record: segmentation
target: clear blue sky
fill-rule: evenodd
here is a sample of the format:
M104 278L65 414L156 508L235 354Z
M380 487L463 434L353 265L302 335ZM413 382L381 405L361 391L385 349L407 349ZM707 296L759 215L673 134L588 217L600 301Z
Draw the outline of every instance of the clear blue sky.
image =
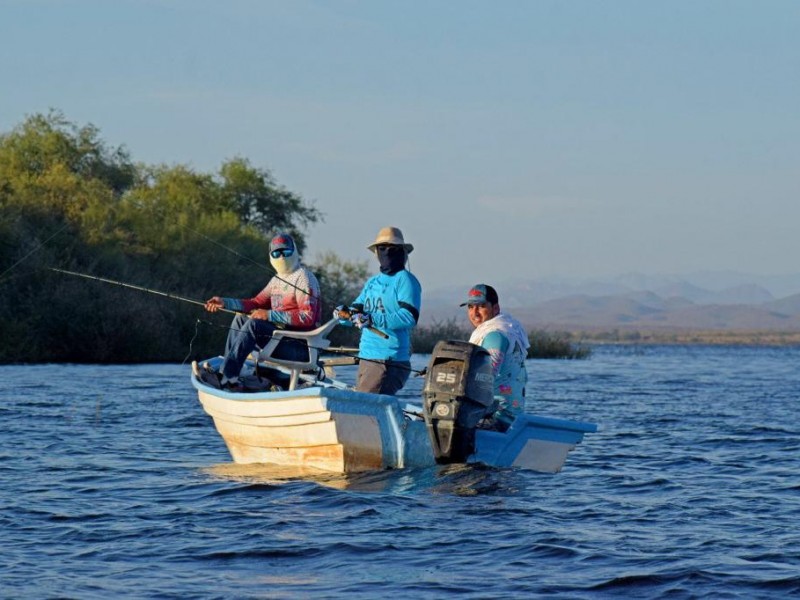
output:
M317 205L327 219L310 230L309 258L329 249L348 259L369 259L365 248L382 225L399 225L416 249L410 265L426 287L547 276L603 276L635 271L652 274L728 269L759 274L797 273L800 243L800 1L736 1L400 1L0 0L0 132L9 130L31 114L57 107L73 122L98 126L106 143L126 146L136 161L187 165L211 172L236 154L272 171L278 181Z

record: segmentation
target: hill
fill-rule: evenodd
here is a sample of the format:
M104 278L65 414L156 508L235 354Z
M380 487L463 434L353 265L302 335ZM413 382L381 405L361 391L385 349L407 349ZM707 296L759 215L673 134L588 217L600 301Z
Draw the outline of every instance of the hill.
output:
M634 279L630 277L620 280L583 282L547 281L531 281L497 285L502 308L510 312L529 328L545 328L569 331L592 331L618 329L633 331L729 331L800 332L800 292L778 298L763 285L737 281L733 286L714 289L702 287L689 281L675 279L643 278ZM465 310L458 307L467 286L462 289L440 289L425 295L423 302L423 322L438 322L452 319L466 323Z

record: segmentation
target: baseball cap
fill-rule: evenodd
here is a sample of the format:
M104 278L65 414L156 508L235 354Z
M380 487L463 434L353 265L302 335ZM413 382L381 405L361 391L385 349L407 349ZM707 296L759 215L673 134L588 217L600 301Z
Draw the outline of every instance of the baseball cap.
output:
M287 233L280 233L272 238L269 248L270 252L277 250L291 250L293 253L295 249L295 244L292 236Z
M459 306L463 306L484 303L497 304L499 299L496 290L491 286L484 284L475 284L468 292L466 301Z

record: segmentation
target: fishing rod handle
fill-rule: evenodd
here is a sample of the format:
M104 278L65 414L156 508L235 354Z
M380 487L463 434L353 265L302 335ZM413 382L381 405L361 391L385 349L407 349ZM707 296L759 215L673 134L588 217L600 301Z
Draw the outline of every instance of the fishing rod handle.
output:
M358 311L351 308L346 308L338 310L339 318L349 319L355 314L361 313L364 311ZM389 335L382 331L374 327L370 326L371 327L366 328L373 333L385 339L389 339Z

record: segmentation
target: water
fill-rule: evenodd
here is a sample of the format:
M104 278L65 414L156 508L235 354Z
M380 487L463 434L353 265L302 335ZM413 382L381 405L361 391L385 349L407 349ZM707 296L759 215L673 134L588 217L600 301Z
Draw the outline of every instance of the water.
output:
M0 598L376 598L380 597L553 598L774 598L800 593L800 349L686 347L599 347L589 361L530 361L532 413L593 421L602 426L571 453L563 471L556 475L474 467L442 467L347 476L304 474L285 469L234 466L188 380L188 365L102 366L57 365L0 367ZM418 392L423 381L417 378L409 386Z

